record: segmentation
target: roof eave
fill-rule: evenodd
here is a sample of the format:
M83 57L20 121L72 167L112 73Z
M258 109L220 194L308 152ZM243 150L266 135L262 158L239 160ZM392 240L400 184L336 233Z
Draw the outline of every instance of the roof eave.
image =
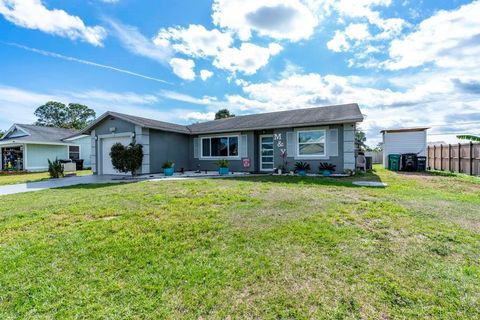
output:
M162 127L152 126L145 126L145 124L139 122L128 118L123 116L120 114L108 111L102 115L93 122L86 128L79 132L78 134L85 134L89 133L92 129L94 127L99 123L109 116L116 117L120 119L131 123L142 127L151 129L164 131L171 132L186 134L190 134L190 130L186 129L185 131L181 130L171 129L167 129Z
M361 122L365 119L362 117L358 118L346 119L343 120L318 122L307 123L282 125L270 126L254 127L250 127L230 129L210 130L206 131L198 130L200 131L195 131L191 129L191 134L203 134L222 133L236 131L247 131L260 130L275 129L293 127L304 127L324 125L338 124L353 123Z

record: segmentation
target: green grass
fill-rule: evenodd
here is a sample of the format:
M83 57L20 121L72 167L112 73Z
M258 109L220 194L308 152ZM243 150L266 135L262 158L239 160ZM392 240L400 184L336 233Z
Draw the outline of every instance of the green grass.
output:
M449 319L479 319L480 312L480 180L438 176L396 174L379 169L361 179L387 181L388 188L352 187L350 179L283 177L256 177L232 179L220 179L80 186L0 197L0 319L32 318L145 319L171 318L202 319L282 318L295 319L400 319L404 318Z
M50 179L48 172L37 172L35 173L8 173L0 174L0 185L7 185L23 183L41 181ZM78 176L91 175L93 171L89 170L83 170L81 171L77 171L76 173Z

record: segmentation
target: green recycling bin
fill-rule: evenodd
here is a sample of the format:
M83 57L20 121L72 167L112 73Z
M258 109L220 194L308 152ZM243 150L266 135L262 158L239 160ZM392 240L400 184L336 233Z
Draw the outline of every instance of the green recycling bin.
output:
M401 155L397 154L389 154L388 159L388 169L392 171L399 171L400 167L400 163Z

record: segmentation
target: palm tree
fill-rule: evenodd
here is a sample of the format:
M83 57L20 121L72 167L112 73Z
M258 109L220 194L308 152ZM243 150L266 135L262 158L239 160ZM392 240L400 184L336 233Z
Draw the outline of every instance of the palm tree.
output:
M480 142L480 136L472 135L457 135L457 138L460 139L465 140L469 140L473 142Z

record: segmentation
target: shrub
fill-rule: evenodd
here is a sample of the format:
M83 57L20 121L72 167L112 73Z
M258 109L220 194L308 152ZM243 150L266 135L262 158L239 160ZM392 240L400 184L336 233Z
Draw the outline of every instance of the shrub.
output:
M166 161L162 166L163 169L172 168L173 166L173 162L171 161Z
M310 170L310 164L306 162L296 162L295 165L296 170L299 171L306 171Z
M48 171L51 178L59 178L64 176L64 170L61 162L57 159L54 160L56 161L50 161L50 159L48 159Z
M137 170L141 166L143 159L143 146L133 142L126 147L119 143L114 144L111 149L110 156L112 160L112 164L114 168L121 172L126 173L131 172L132 175L136 175Z
M225 159L220 159L222 160L219 160L215 163L221 168L228 168L229 165L229 161Z
M336 165L330 163L324 162L322 163L320 163L319 168L320 171L327 171L334 172L336 168Z

